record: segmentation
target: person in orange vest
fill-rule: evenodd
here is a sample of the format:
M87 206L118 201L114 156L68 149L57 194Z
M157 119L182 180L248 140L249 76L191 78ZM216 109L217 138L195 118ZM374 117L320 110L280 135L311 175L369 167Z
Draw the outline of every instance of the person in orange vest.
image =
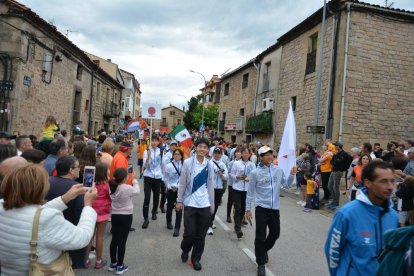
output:
M109 175L110 181L113 177L113 175L116 169L120 168L124 168L128 171L129 160L131 153L132 149L132 145L130 143L126 142L122 142L119 147L118 151L115 155L112 161L110 169L110 177ZM128 172L129 176L128 177L127 184L132 185L132 178L133 172Z
M138 163L137 165L139 166L140 178L141 179L143 175L143 159L144 153L148 148L146 141L144 139L140 139L139 143L137 147L138 157Z

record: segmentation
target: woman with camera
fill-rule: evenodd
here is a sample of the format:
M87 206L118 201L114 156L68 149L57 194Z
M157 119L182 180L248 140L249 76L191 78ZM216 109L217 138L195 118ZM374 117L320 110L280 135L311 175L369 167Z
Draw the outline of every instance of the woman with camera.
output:
M1 185L1 191L4 197L0 202L0 254L2 275L28 275L29 269L39 269L43 271L54 271L55 275L74 275L69 256L63 251L80 249L88 244L93 235L97 214L91 206L97 194L95 186L87 191L81 184L74 185L67 193L50 201L45 204L45 197L49 189L48 175L44 168L35 164L27 164L10 171L5 177ZM67 203L84 193L84 207L78 224L74 225L65 219L62 213L67 207Z

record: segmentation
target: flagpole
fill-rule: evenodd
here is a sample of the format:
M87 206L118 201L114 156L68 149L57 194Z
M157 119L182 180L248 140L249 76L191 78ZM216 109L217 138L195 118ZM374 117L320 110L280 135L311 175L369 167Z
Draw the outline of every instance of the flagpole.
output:
M149 141L150 139L150 143L149 147L151 148L151 144L152 134L153 120L151 117L150 122L150 137Z

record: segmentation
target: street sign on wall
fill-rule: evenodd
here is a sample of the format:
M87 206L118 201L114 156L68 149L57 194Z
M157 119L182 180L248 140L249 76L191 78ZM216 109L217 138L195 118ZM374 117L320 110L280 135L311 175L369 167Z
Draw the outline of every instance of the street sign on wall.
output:
M236 130L236 123L228 123L224 125L224 130L229 131Z
M306 132L309 133L320 134L324 134L325 132L325 126L306 126Z

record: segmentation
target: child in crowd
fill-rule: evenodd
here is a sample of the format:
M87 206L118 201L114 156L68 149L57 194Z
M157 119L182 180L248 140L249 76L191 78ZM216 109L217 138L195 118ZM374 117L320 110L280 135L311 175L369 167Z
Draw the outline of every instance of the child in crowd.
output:
M133 219L133 204L132 197L138 194L140 189L138 182L135 178L135 174L133 177L133 186L126 184L128 177L128 173L126 169L122 168L119 168L114 171L113 177L109 182L111 194L110 195L112 202L111 206L112 210L111 222L112 224L112 238L110 246L110 253L111 263L108 268L108 271L115 271L116 275L120 275L127 271L128 271L128 266L124 263L124 259L126 243Z
M106 265L107 261L102 259L103 244L105 229L106 231L106 225L110 215L111 209L111 202L109 185L108 180L108 169L106 165L102 162L98 162L95 167L96 167L95 174L95 183L97 191L97 196L95 200L92 205L97 214L97 220L95 229L96 247L96 256L95 269L100 269ZM89 256L92 247L93 237L87 248L87 252L86 256ZM85 267L89 268L91 263L90 259L88 257Z
M312 212L312 198L315 194L315 190L317 187L317 185L315 181L314 181L312 177L312 173L308 171L309 172L305 172L304 176L306 181L306 204L303 210L305 212Z
M47 141L51 141L54 139L55 133L59 131L60 130L59 126L56 121L56 119L52 116L48 116L44 124L44 126L42 132L42 139L40 140Z

